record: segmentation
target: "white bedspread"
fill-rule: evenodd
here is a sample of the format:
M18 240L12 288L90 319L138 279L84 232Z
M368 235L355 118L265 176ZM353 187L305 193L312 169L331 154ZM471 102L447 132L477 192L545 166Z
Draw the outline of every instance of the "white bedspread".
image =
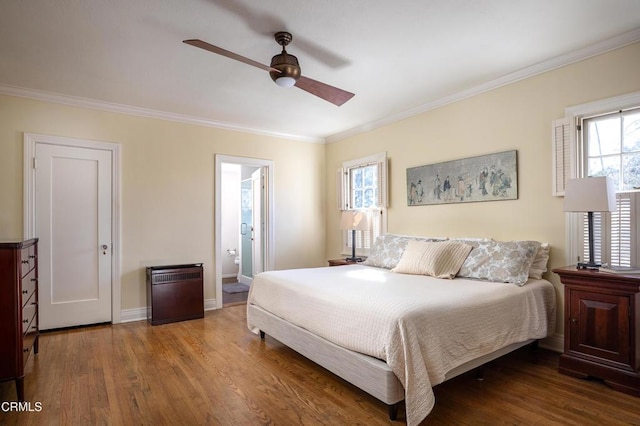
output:
M446 280L422 276L398 274L384 269L358 265L263 272L254 278L247 303L258 305L275 315L345 348L385 360L404 386L408 426L417 425L429 414L435 403L432 387L443 382L448 371L470 360L490 353L509 344L546 337L553 332L555 324L555 291L550 282L543 280L531 280L524 286L462 279ZM248 315L248 328L254 332L258 332Z

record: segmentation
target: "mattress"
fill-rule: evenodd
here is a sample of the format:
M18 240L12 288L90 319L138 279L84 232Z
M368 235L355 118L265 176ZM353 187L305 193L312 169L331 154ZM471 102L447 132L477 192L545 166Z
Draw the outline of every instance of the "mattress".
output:
M531 280L521 287L511 284L462 279L447 280L415 275L397 274L385 269L359 265L263 272L254 278L248 298L248 306L254 305L343 348L380 359L387 363L404 387L408 425L418 424L428 415L435 403L432 387L444 381L447 373L460 365L514 343L543 338L553 332L555 317L555 291L550 282L543 280ZM254 332L260 331L252 322L252 311L248 309L248 327Z

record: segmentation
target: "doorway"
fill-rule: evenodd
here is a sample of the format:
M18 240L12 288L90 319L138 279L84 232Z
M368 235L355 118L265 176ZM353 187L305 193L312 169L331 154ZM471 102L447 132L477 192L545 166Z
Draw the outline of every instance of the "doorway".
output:
M221 308L231 300L231 304L244 302L238 297L246 297L246 288L250 283L253 276L263 270L273 269L273 180L274 165L271 160L221 155L216 154L215 159L215 261L216 307ZM225 292L230 289L229 282L237 283L245 289L245 295Z
M39 237L39 308L40 326L42 330L107 322L120 323L119 248L119 181L119 145L108 143L43 135L24 134L24 237Z

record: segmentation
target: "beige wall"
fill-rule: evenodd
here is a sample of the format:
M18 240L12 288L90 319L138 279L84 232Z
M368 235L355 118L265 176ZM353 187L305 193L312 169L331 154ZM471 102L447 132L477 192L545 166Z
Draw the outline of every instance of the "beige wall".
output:
M325 265L326 259L340 255L339 214L335 205L335 171L343 161L386 150L390 161L390 205L388 217L388 232L421 235L456 236L485 236L503 240L531 238L552 243L551 267L564 265L565 221L561 199L551 196L551 120L563 117L565 107L640 90L640 43L555 70L329 145L316 144L80 108L0 95L0 236L22 235L22 132L28 132L114 142L122 145L122 309L145 307L144 267L150 264L203 261L205 265L205 298L215 298L213 251L214 153L268 159L275 161L275 265L277 269ZM513 149L518 151L519 199L511 201L408 207L406 202L405 171L409 167ZM547 275L561 293L562 288L554 274Z
M205 299L215 299L214 256L214 154L221 154L274 160L275 234L275 267L279 269L323 265L325 261L325 218L324 199L325 145L316 144L94 110L0 95L0 237L21 236L23 215L23 133L27 132L111 142L122 145L122 204L121 208L122 238L122 310L146 306L144 266L188 262L205 262Z
M387 152L390 164L390 206L388 212L388 232L413 235L490 237L501 240L530 239L549 242L552 246L550 264L552 268L572 263L565 259L565 215L562 210L562 199L551 195L551 120L564 117L564 108L640 90L640 44L636 44L490 91L360 135L327 145L327 200L335 200L335 171L343 161L383 151ZM518 200L429 206L406 206L406 168L411 167L514 149L518 151ZM329 257L340 255L339 212L331 204L327 209L327 252ZM555 274L549 273L545 276L555 284L559 297L558 312L562 312L561 286Z

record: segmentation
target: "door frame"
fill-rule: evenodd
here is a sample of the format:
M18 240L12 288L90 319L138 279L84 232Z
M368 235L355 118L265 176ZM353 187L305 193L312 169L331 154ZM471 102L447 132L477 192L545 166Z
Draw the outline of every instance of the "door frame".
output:
M265 252L264 253L264 270L274 270L274 200L274 162L269 160L254 158L215 154L214 217L214 257L215 267L216 309L221 309L223 304L222 291L222 242L221 229L222 225L221 220L221 175L222 163L228 163L244 165L256 167L262 167L266 169L266 199L264 200L263 219L265 226L263 231Z
M111 299L112 324L121 323L121 252L120 248L121 238L121 214L120 210L121 202L121 152L119 144L91 140L30 133L25 132L23 138L24 153L23 158L23 237L28 238L34 238L36 226L35 177L35 157L37 144L47 144L109 151L111 152L112 164L111 224L112 234Z

